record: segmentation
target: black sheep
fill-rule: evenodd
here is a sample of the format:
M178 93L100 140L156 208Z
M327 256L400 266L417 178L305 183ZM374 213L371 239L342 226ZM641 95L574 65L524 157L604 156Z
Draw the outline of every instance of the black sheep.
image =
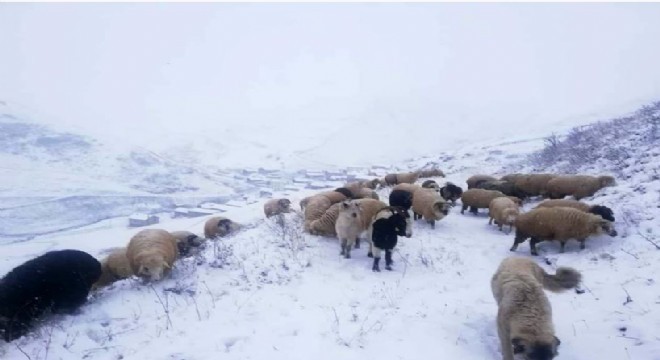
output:
M391 192L389 196L389 206L397 206L403 208L407 211L412 207L413 195L411 192L403 190L397 189Z
M380 254L381 250L385 250L385 255L386 269L391 271L393 262L392 257L392 251L396 246L398 240L398 236L403 236L410 237L412 233L412 224L409 213L401 207L386 207L379 211L374 218L372 228L371 237L373 252L369 252L368 256L373 256L374 260L372 270L376 272L380 272L379 264L380 260Z
M458 186L452 183L448 182L447 181L446 185L441 188L440 189L440 193L444 200L450 201L454 204L461 196L463 192L463 190Z
M91 287L99 278L101 274L101 264L93 257L87 253L76 250L60 250L49 252L26 262L13 269L0 280L0 335L7 342L11 341L24 335L29 329L33 321L49 310L57 314L72 313L86 301Z

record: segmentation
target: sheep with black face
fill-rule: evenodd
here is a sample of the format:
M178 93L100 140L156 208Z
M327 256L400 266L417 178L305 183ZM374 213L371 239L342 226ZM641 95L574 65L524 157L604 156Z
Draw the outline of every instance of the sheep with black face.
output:
M398 236L412 237L412 222L408 211L398 207L387 207L380 210L374 217L369 230L369 234L370 248L368 256L374 258L372 270L376 272L380 272L379 264L381 256L381 251L385 250L385 261L387 270L392 270L392 250L397 246Z

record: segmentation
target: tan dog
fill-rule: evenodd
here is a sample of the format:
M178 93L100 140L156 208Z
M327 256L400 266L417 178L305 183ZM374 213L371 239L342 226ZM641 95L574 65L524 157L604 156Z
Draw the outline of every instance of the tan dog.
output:
M550 275L534 262L526 258L510 257L503 260L491 281L493 295L498 305L497 325L504 360L514 360L514 354L521 354L525 360L552 360L557 354L557 349L560 343L559 339L555 335L552 320L552 309L543 289L557 292L576 287L581 279L580 273L573 268L561 267L557 269L556 275Z

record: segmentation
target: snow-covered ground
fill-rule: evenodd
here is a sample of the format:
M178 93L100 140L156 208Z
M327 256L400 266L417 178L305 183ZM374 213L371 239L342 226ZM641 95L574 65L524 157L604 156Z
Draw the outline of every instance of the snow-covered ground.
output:
M288 215L285 229L264 218L261 202L235 209L225 215L246 225L243 231L208 248L200 258L183 260L177 265L170 279L148 286L133 280L122 281L94 295L79 315L53 317L33 333L9 344L0 343L1 359L215 359L221 357L228 359L416 359L426 357L475 360L500 358L495 322L496 306L490 291L490 278L501 260L509 255L513 237L488 225L486 213L461 215L457 207L433 229L422 222L415 223L413 238L400 240L393 272L372 273L365 247L354 252L351 260L340 258L337 240L301 234L298 214ZM569 265L583 272L585 293L548 294L552 304L557 335L561 340L559 359L660 360L660 292L655 275L660 273L660 251L649 241L658 241L658 203L659 181L640 170L637 176L621 177L616 187L607 188L588 201L601 203L614 208L620 237L590 237L586 250L579 251L576 243L568 243L566 253L558 254L558 243L541 243L537 260L547 270ZM477 143L465 143L440 156L426 156L408 164L411 168L441 159L448 180L463 185L466 178L476 173L503 174L502 169L516 164L518 170L529 170L523 161L529 153L543 147L542 139L535 136ZM126 218L113 218L77 230L36 237L31 241L1 245L0 274L49 249L78 248L101 258L107 248L124 245L137 230L125 228ZM205 218L169 220L151 227L201 232ZM640 165L648 173L658 168L658 154ZM529 248L526 242L515 255L529 257ZM302 192L290 196L294 204L308 193ZM378 191L382 198L387 198L388 189ZM529 202L524 209L532 208L536 202Z

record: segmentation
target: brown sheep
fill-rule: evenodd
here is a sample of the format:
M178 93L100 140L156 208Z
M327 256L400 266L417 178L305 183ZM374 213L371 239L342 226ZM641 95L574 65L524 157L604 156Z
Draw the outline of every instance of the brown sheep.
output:
M526 174L516 173L512 174L509 174L505 175L500 178L501 181L506 181L514 183L519 178L520 178L527 175Z
M390 186L404 183L413 184L418 180L419 176L419 172L408 172L410 173L405 173L389 174L385 176L383 183Z
M323 196L329 199L331 203L332 204L333 204L347 200L351 198L344 193L334 190L330 191L325 191L317 194L314 196Z
M491 280L491 287L494 298L498 306L497 325L503 360L514 360L514 354L520 354L524 359L533 360L550 360L556 356L560 340L556 337L552 319L552 308L543 289L558 292L577 287L581 280L581 274L573 268L563 267L558 268L555 275L551 275L533 261L525 258L511 257L503 260Z
M416 217L423 218L430 224L432 228L435 228L435 221L438 221L444 218L448 214L450 206L435 189L419 188L413 194L413 203L412 207L414 214L417 214Z
M291 206L291 201L285 198L279 199L271 199L267 201L264 205L264 212L267 218L277 215L291 212L290 204Z
M128 260L126 253L127 249L125 247L113 249L101 262L102 274L96 283L92 287L92 289L96 289L107 286L119 280L130 278L134 273Z
M220 237L224 237L235 231L237 231L240 227L240 225L227 218L218 216L219 217L213 217L207 220L204 227L204 234L206 239L212 239Z
M527 197L527 193L517 188L513 182L506 181L502 180L497 180L493 181L482 181L475 187L487 190L494 190L499 191L509 196L514 196L523 199Z
M596 192L602 188L615 185L615 181L613 177L609 176L600 176L598 177L582 175L569 175L567 176L558 176L547 183L547 193L550 198L555 199L560 199L566 196L572 196L577 200L587 197L593 196Z
M560 252L564 252L565 243L570 239L575 238L580 244L580 249L585 249L585 239L592 235L597 235L604 232L613 237L617 235L613 223L604 219L597 215L586 213L576 209L564 207L547 208L543 207L534 209L526 213L520 214L515 222L516 232L513 245L510 250L515 251L520 243L523 243L527 238L531 238L530 243L531 255L538 255L536 248L536 244L542 241L558 240L561 244Z
M580 210L584 212L590 213L601 216L604 219L609 221L614 222L615 220L613 213L611 209L605 206L599 205L590 205L576 200L568 199L556 199L552 200L547 200L540 203L536 208L543 207L567 207L574 208Z
M494 199L498 197L502 197L507 196L499 191L491 190L487 190L474 188L464 191L461 196L462 206L461 214L464 214L464 211L470 207L470 212L477 214L479 208L489 208L490 202Z
M204 246L207 240L189 231L174 231L169 233L176 239L177 243L177 247L179 252L179 256L185 257L198 254Z
M419 185L413 184L409 184L405 183L403 184L399 184L393 187L393 190L402 190L407 191L411 193L413 193L419 189L423 188Z
M369 180L361 180L346 184L346 185L343 186L351 189L352 186L354 186L362 188L368 188L374 190L380 185L380 179L376 178L377 179Z
M377 193L373 190L365 187L366 188L360 188L358 192L354 193L354 198L357 199L369 198L372 199L379 200L379 197Z
M163 278L170 270L178 256L178 252L176 240L169 232L159 229L146 229L139 232L134 236L130 240L126 250L126 256L134 274L147 280L157 281Z
M498 226L500 231L502 231L503 225L509 225L509 231L507 234L512 230L515 220L519 214L519 205L510 198L508 197L497 197L490 202L489 209L489 226L494 221Z
M334 204L318 219L311 222L307 230L310 234L324 236L336 236L336 231L335 226L340 204ZM371 199L358 199L352 201L359 205L361 210L361 218L363 231L368 228L373 217L377 212L388 205L382 201ZM356 248L359 247L359 242L356 242Z
M498 180L494 177L489 175L478 174L480 175L474 175L468 178L466 181L468 189L476 188L478 184L482 182L489 181L493 181Z
M304 220L304 229L309 232L311 223L321 218L332 205L351 198L340 191L325 191L309 197L306 203L303 214ZM350 193L350 190L344 188L340 188L336 190L344 190Z
M558 176L554 174L529 174L523 176L517 177L514 184L516 189L522 192L528 196L544 196L547 192L547 183L554 178Z
M353 199L367 198L378 199L377 193L371 188L365 187L362 182L354 182L350 183L344 184L344 188L350 190Z
M439 169L436 168L434 169L419 170L419 178L438 177L445 177L445 174Z

